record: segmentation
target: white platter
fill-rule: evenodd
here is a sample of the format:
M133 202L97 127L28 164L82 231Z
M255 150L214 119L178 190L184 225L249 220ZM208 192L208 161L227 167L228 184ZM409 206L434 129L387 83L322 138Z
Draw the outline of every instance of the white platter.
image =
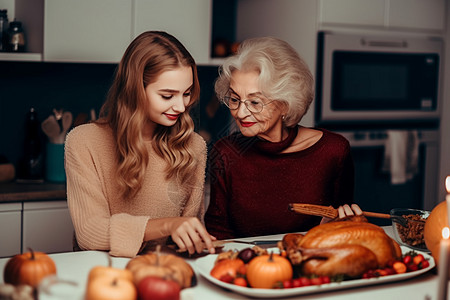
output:
M214 284L224 288L246 296L261 298L280 298L308 294L319 293L343 289L368 286L378 284L387 283L404 280L418 276L432 269L435 265L433 257L425 252L415 251L422 254L430 263L429 267L416 271L367 279L358 279L339 282L334 282L327 284L294 288L284 289L263 289L242 287L232 284L226 283L215 278L210 275L210 271L214 265L217 255L207 255L196 260L195 264L198 271L201 275ZM402 252L406 253L411 251L411 249L402 246Z

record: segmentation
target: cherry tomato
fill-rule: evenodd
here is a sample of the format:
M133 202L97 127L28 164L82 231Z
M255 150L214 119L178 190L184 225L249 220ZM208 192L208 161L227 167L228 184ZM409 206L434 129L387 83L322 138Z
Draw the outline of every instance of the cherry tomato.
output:
M294 288L299 287L303 286L302 285L302 283L300 279L298 278L292 280L292 285Z
M330 283L331 281L329 276L322 276L321 279L322 279L322 283L325 284Z
M412 260L412 259L411 255L406 255L403 259L403 263L406 265L408 265Z
M422 269L430 267L428 266L430 265L428 260L424 260L420 263L422 264L420 265Z
M245 278L241 277L237 277L233 280L233 284L244 287L247 287L248 285L248 284Z
M293 286L293 282L290 280L286 280L284 281L283 282L283 288L288 289L288 288L292 288Z
M301 283L302 286L310 286L311 284L311 280L309 278L305 277L300 277L299 279Z
M424 256L421 254L417 254L419 255L416 255L413 259L414 264L419 265L419 263L423 261L424 260Z
M321 277L314 277L312 278L311 279L311 284L314 285L321 285L323 283Z
M399 261L400 262L397 262L393 264L393 268L397 274L405 273L407 271L407 267L404 263Z
M418 265L416 265L412 263L407 266L409 272L410 271L417 271L418 269Z
M392 268L394 267L388 267L390 268L385 268L385 270L387 274L387 275L391 275L396 274L396 271Z

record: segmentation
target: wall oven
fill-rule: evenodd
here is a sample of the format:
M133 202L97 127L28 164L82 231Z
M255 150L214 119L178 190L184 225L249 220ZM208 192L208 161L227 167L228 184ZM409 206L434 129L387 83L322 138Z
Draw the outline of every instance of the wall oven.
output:
M414 130L417 134L417 172L411 179L399 184L392 184L392 174L383 167L386 157L386 147L390 130L380 129L357 129L353 130L334 131L347 138L350 143L353 158L355 165L355 183L354 200L363 210L387 213L393 208L418 208L430 210L439 203L438 192L438 185L443 181L438 179L439 153L439 135L437 130L423 129ZM372 222L381 225L390 225L387 221L373 218Z
M319 32L318 41L316 104L316 119L318 123L327 124L351 123L410 122L438 122L440 111L440 79L443 44L440 39L412 38L400 37L339 34L328 32Z
M355 186L354 199L364 210L389 213L390 209L398 207L419 208L431 210L438 202L438 184L443 181L438 178L439 154L439 124L442 96L443 41L438 38L421 38L348 34L333 32L319 32L318 37L318 49L316 75L316 99L315 122L317 127L323 127L341 134L349 140L355 165ZM415 168L408 178L398 181L398 169L408 169L412 164ZM384 220L370 220L381 225L389 225Z

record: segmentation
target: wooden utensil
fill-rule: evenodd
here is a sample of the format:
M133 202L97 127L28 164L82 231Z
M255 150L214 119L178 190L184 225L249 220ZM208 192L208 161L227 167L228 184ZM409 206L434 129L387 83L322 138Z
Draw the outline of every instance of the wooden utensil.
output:
M60 127L54 115L50 115L49 117L42 122L41 127L43 131L48 137L50 142L52 143L56 143L57 137L59 136L60 132Z
M338 210L332 207L319 205L296 203L289 203L289 209L297 213L312 215L326 217L332 219L338 218ZM404 218L400 216L393 216L389 214L372 212L363 211L363 216L370 217L389 219L393 219L405 227L409 221L414 222L420 222L424 223L426 221L420 220L411 220Z

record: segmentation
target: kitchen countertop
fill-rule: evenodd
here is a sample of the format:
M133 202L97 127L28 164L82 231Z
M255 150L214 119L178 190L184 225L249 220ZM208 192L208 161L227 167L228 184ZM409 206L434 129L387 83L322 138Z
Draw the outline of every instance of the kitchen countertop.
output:
M9 182L7 183L0 183L0 203L16 202L39 201L64 200L66 199L66 187L65 183L53 183L49 182L37 183L27 183Z

